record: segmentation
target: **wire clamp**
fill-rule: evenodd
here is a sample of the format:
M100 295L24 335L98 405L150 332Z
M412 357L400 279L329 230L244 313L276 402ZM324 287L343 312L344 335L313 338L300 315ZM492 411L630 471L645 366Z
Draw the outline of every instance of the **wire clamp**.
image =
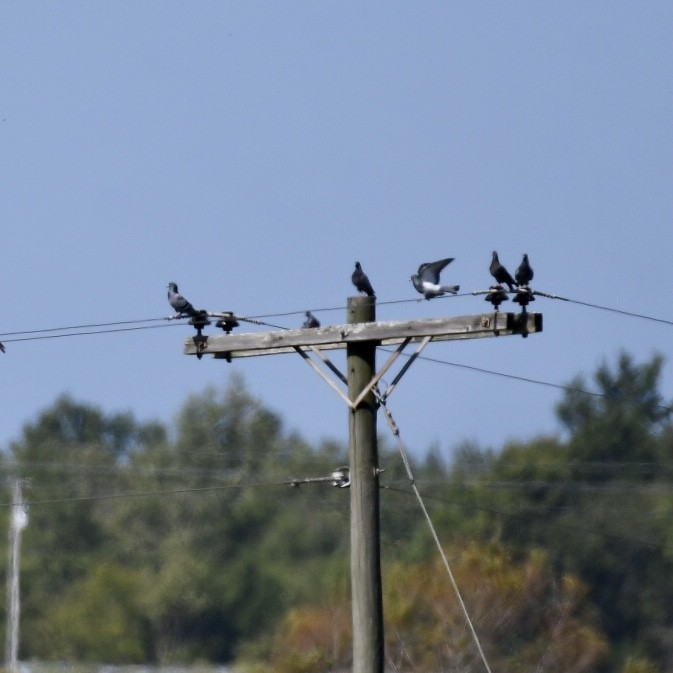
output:
M332 486L340 488L346 488L351 486L349 466L344 466L339 468L332 472L331 476L332 482Z

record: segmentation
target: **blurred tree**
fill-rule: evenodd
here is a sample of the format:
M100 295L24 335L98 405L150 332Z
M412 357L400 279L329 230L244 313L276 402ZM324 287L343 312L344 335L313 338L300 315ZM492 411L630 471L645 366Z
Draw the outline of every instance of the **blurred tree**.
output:
M605 655L606 643L597 626L586 598L586 588L573 576L556 577L543 552L535 551L517 561L499 546L472 544L465 548L448 550L455 576L488 659L494 670L513 673L524 670L543 670L547 673L580 673L594 671ZM400 673L450 670L466 673L484 670L441 559L419 564L394 564L384 572L386 652L387 666ZM312 673L327 670L346 670L351 666L350 615L348 596L335 592L331 601L295 609L287 614L276 636L276 644L270 657L271 669L285 673Z
M612 371L607 363L603 363L594 374L596 389L593 394L581 376L575 378L569 385L569 389L557 407L558 417L570 433L569 456L571 460L605 463L602 470L599 464L591 477L598 481L612 478L614 474L610 468L610 464L624 462L634 464L657 463L661 458L656 441L652 441L672 412L670 405L666 405L658 389L663 361L662 356L656 355L648 362L641 365L635 364L631 355L623 352L618 358L616 371Z
M209 389L188 399L177 419L175 440L157 443L130 456L125 488L132 492L158 493L155 497L126 499L116 504L106 520L108 529L120 541L112 558L143 573L157 661L188 661L196 657L214 661L230 661L241 648L262 640L277 618L292 604L321 589L326 569L347 563L348 517L348 492L321 483L290 488L293 479L329 476L343 458L343 450L327 443L316 452L296 435L285 433L280 418L249 395L240 377L233 377L225 390Z
M617 671L625 657L637 651L659 663L673 662L673 643L668 635L673 625L673 590L668 579L673 572L673 556L670 543L673 518L666 493L670 488L671 429L667 421L672 411L658 390L663 359L658 356L637 365L629 355L621 353L614 368L603 362L594 376L595 390L590 389L582 377L576 378L557 407L559 418L569 434L566 441L551 438L506 447L494 463L491 479L513 485L511 489L490 500L494 509L502 512L502 539L521 547L544 546L557 567L580 576L590 589L590 599L599 607L606 633L613 644L611 669Z
M152 655L149 622L142 600L142 590L143 578L137 573L120 566L104 564L95 567L81 580L73 584L56 604L48 620L43 621L40 636L51 644L49 651L50 657L61 661L117 664L122 663L143 663L151 660Z
M92 566L104 559L108 550L106 534L95 514L98 505L97 498L113 493L118 483L118 468L132 450L139 450L147 443L163 435L163 430L155 424L139 425L129 413L106 416L97 408L74 402L69 396L62 396L53 406L42 412L34 423L26 425L21 439L11 444L7 467L13 475L25 480L24 498L30 502L29 523L23 534L21 569L22 573L22 632L20 657L51 656L50 642L39 636L51 614L50 610L73 584L81 580Z

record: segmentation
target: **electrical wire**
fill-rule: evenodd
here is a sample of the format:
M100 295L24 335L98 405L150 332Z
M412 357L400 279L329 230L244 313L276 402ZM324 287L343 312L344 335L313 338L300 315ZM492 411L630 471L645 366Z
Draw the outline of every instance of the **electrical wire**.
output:
M557 520L546 520L545 523L554 526L577 532L582 532L601 537L626 541L645 547L656 549L661 549L662 545L656 542L599 529L590 528L585 526L580 526ZM459 502L445 497L425 494L425 499L443 503L466 509L471 509L504 516L511 518L526 519L536 518L541 512L540 508L529 509L524 512L514 512L472 503ZM406 489L385 484L382 488L415 498L415 493ZM545 508L544 512L551 511Z
M227 490L238 490L252 488L265 488L282 486L297 487L304 484L333 482L335 477L330 477L295 478L278 481L238 483L164 490L136 491L58 498L38 500L24 500L20 503L12 502L4 503L0 502L0 509L18 506L28 507L37 506L68 504L72 503L161 496L162 497L183 494L200 493Z
M149 318L147 319L137 319L125 321L117 321L101 323L94 323L59 327L25 331L19 331L0 333L0 337L13 336L23 334L36 334L44 332L52 332L68 330L76 330L92 328L105 327L136 324L140 323L155 322L168 320L168 318Z
M153 322L164 322L169 321L173 324L184 324L173 316L168 317L157 317L124 321L117 321L65 326L32 330L15 331L0 333L0 338L8 341L12 340L4 338L22 335L35 335L43 333L58 332L69 330L78 331L65 336L77 336L80 330L94 328L117 327L123 325L129 325ZM665 319L598 304L541 291L533 290L534 295L553 300L557 300L626 316L669 325L673 325L673 320ZM291 328L265 323L264 318L289 317L303 315L306 309L288 311L254 314L247 316L240 316L232 314L236 319L281 329L291 329ZM433 301L486 294L491 290L474 290L453 295L448 294L433 298ZM410 303L421 303L427 301L423 298L407 298L403 299L381 301L377 302L377 306L392 305ZM345 311L348 306L339 305L314 308L309 309L316 313L339 311ZM97 334L118 331L113 329L90 332L84 334Z
M41 329L0 333L0 338L6 343L93 335L154 329L185 324L178 321L175 316L167 317L93 323ZM575 392L605 399L605 394L543 380L440 359L421 355L419 359L438 364L460 368L484 374L551 388L568 392ZM615 313L626 316L672 325L672 321L587 302L540 291L533 291L534 295ZM274 313L245 316L232 315L238 320L277 329L286 330L290 328L267 322L262 318L300 315L305 311L288 311ZM411 302L418 303L426 300L414 298L379 302L379 306ZM478 290L456 295L443 295L437 299L483 294L487 291ZM310 309L315 312L325 312L346 309L342 306ZM673 408L665 405L657 407L668 412L673 412ZM123 325L135 325L130 327L120 327ZM150 325L144 323L165 323ZM103 328L93 330L90 328Z
M418 359L433 363L460 368L480 373L533 384L543 386L549 387L567 392L572 392L605 399L609 398L609 395L595 391L591 391L567 385L555 383L514 374L497 371L475 366L443 360L438 358L422 355L418 355ZM673 412L673 407L665 405L656 405L657 408L669 412ZM389 353L393 351L384 347L379 348ZM406 353L400 354L408 358L412 356Z
M669 325L673 325L673 320L669 320L665 319L615 308L600 305L583 301L537 291L533 291L533 295L541 296L546 298L560 300L574 304L622 315L665 324Z
M487 673L492 673L479 638L461 594L448 560L440 541L435 527L416 484L409 460L401 440L399 427L394 420L387 406L387 400L377 394L390 429L393 435L397 439L399 450L411 487L425 518L436 546L440 555L472 636L474 642Z
M170 324L164 324L160 325L148 325L136 327L132 327L109 329L104 329L91 331L67 332L60 334L43 334L35 336L31 336L12 338L7 339L3 338L2 341L5 343L40 340L52 339L79 336L83 336L105 334L153 329L169 327L174 326Z

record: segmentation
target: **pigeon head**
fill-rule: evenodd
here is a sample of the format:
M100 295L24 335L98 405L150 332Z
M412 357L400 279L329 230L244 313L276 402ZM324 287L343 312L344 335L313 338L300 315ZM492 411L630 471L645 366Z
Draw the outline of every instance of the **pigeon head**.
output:
M172 282L169 282L167 285L168 289L172 292L176 292L178 291L178 287L176 283Z

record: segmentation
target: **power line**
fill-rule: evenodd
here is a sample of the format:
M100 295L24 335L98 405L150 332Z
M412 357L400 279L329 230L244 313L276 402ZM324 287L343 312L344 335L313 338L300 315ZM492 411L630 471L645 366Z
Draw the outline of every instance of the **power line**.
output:
M163 328L174 326L171 324L164 324L160 325L148 325L136 327L132 327L108 329L104 329L91 331L67 332L60 334L42 334L35 336L30 336L6 339L2 339L4 343L52 339L79 336L83 336L105 334ZM50 330L43 330L47 332Z
M24 500L20 503L11 502L5 503L0 502L0 508L10 508L19 504L26 507L51 505L70 504L80 502L86 502L160 496L162 497L182 494L201 493L226 490L239 490L251 488L266 488L282 486L296 487L307 484L318 483L328 483L334 481L334 476L327 477L311 477L286 479L281 481L253 482L227 484L199 487L190 487L166 490L134 491L82 496L76 496L38 500Z
M628 541L646 547L661 549L661 543L656 542L599 529L576 525L554 519L545 519L546 524L576 531L587 533L601 537ZM472 509L512 518L527 519L536 518L540 513L540 509L528 509L524 512L514 512L472 503L460 502L443 497L424 494L425 499L443 503L466 509ZM410 490L385 484L382 488L408 496L415 497L415 493Z
M81 330L88 330L92 328L103 328L154 322L167 322L173 325L184 324L173 316L110 322L94 323L0 333L0 337L8 341L29 340L24 337L23 339L7 339L5 338L21 335L35 335L54 332L74 331L61 336L78 336ZM673 326L673 320L670 320L571 298L541 291L533 291L534 295L553 300L558 300L599 310L611 312L621 315L656 322ZM245 316L233 315L239 320L251 322L279 329L293 329L264 322L264 318L288 317L304 315L306 309L256 314ZM376 302L378 306L412 303L420 303L428 301L422 298L406 298L401 299ZM444 295L433 299L433 301L486 294L490 290L477 290L453 295ZM315 307L308 309L313 312L320 313L346 310L346 306L342 305L333 306ZM85 334L98 334L125 330L110 329L97 331L83 332Z
M533 294L547 298L559 300L599 310L616 313L622 315L641 319L665 324L669 325L673 325L673 321L643 314L628 311L611 307L609 307L583 301L546 293L538 291L534 291Z
M125 321L119 321L100 323L94 323L59 327L25 331L19 331L0 333L0 337L12 336L24 334L36 334L44 332L53 332L69 330L78 330L83 329L105 327L136 324L140 323L155 322L168 320L168 318L149 318L147 319L137 319Z
M488 375L496 376L509 379L557 389L567 392L573 392L606 399L610 396L599 392L582 389L576 387L542 380L509 373L501 372L471 365L457 363L419 354L418 359L433 363L465 369ZM673 408L665 405L655 405L660 409L671 412L673 412ZM411 357L409 354L403 353L401 354L406 357ZM393 352L389 349L381 348L387 352Z
M183 324L173 317L152 318L77 325L0 333L0 337L6 343L104 334L162 328ZM605 399L605 394L543 380L440 359L422 355L418 359L439 364L460 368L484 374L552 388L568 392L575 392ZM672 325L672 321L578 300L540 291L534 291L533 294L554 300L558 300L631 317ZM262 318L285 317L304 314L306 310L300 310L244 316L233 315L238 320L286 331L292 328L266 322ZM414 298L379 302L379 305L422 302L427 300ZM471 296L484 293L487 291L475 291L452 295L444 295L436 299L453 298L457 296ZM343 305L334 307L312 308L312 312L326 312L346 309ZM665 405L658 405L658 408L671 412L673 408ZM143 323L160 322L165 324L153 325ZM119 327L123 325L141 325L132 327ZM68 330L88 330L86 331L66 331ZM63 332L58 335L52 332ZM89 328L104 328L94 330Z
M241 471L236 468L195 468L184 466L168 468L113 464L16 460L1 463L6 471L31 470L38 472L62 472L74 474L146 477L173 477L178 478L197 477L230 481L241 477ZM597 483L588 479L565 478L525 480L484 480L477 477L457 480L448 477L444 479L428 479L416 480L428 486L436 486L461 488L474 487L496 490L515 490L540 487L569 486L576 490L613 493L629 493L633 492L658 494L673 489L673 483L660 478L645 483L634 481L611 480L604 483ZM605 462L571 462L557 463L536 463L537 467L556 467L599 469L603 475L608 469L614 472L628 470L631 477L639 467L649 477L654 468L669 473L673 468L673 464L627 462L614 464ZM320 481L334 481L332 476L267 482L274 484L281 483L285 484L308 483ZM199 448L193 448L192 453L199 456L204 455ZM58 443L50 443L45 446L57 447Z

